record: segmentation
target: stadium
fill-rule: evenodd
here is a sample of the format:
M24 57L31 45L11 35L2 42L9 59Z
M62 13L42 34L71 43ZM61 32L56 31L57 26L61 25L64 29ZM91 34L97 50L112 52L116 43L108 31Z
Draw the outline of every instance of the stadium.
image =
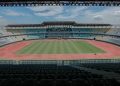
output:
M87 84L91 83L91 85L95 86L97 85L99 86L104 85L117 86L120 79L119 75L120 71L119 69L120 55L120 27L118 26L114 26L110 24L92 24L78 23L74 21L49 21L39 24L15 24L7 25L0 30L0 59L1 77L4 79L1 79L1 85L4 85L6 82L11 84L32 85L26 82L30 82L36 86L39 85L51 85L51 86L60 84L63 85L68 85L70 86L75 85L79 85L90 86ZM94 82L98 82L102 85L99 85ZM24 78L24 82L20 79ZM95 71L99 69L100 70L99 72ZM6 79L7 76L10 80ZM16 76L16 78L12 77ZM107 70L107 72L104 71ZM101 82L98 81L101 80ZM67 76L65 75L68 74Z
M109 24L83 24L77 23L73 21L55 21L53 22L44 22L40 24L30 24L12 25L8 25L4 28L6 28L0 39L1 39L1 51L0 55L2 59L17 60L72 60L91 59L119 59L120 55L119 50L120 50L119 46L116 46L120 44L119 35L119 28L114 31L113 26ZM7 46L2 46L5 45Z
M45 0L41 1L42 0L1 0L0 3L0 86L49 86L108 86L120 86L120 22L120 1L116 0L74 0L76 1L70 0L53 0L49 1Z

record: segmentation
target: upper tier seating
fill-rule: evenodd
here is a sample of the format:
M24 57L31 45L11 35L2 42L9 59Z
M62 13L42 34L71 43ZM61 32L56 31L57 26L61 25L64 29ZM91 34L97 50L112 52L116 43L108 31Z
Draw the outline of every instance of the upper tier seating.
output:
M114 35L119 35L120 37L120 28L114 28L110 29L107 33L107 34Z
M0 37L0 45L2 45L13 42L18 41L20 41L24 39L36 39L51 38L60 38L58 37L67 38L81 38L92 39L96 38L96 39L105 41L110 42L117 44L120 44L120 38L118 37L104 36L101 37L101 35L93 35L96 34L101 34L118 35L119 37L120 33L120 28L110 28L112 29L106 28L107 29L103 28L46 28L48 29L42 28L44 29L40 28L42 29L37 28L36 30L36 28L32 29L26 28L22 28L24 29L10 29L6 31L5 29L1 29L0 32L0 36L8 36L8 37L6 37L2 39ZM9 35L15 35L17 34L21 36L10 36L10 38ZM95 34L90 34L93 33ZM22 35L25 34L27 35Z

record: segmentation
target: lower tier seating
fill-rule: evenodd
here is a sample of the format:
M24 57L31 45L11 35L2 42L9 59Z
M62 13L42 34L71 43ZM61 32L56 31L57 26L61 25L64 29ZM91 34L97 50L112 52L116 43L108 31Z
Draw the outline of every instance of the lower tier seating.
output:
M54 86L86 86L119 86L120 84L117 80L113 79L104 78L102 75L99 75L93 74L89 72L75 68L74 68L70 66L65 66L51 65L26 65L4 65L6 64L2 65L1 63L0 68L0 86L9 86L7 85L16 86L34 86L41 86L45 85Z

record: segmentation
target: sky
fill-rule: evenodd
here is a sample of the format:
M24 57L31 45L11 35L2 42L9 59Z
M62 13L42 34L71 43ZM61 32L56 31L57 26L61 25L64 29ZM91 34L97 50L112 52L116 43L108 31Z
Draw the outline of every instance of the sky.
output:
M37 7L0 7L0 25L15 24L37 24L41 23L45 21L75 21L79 23L99 23L116 24L120 24L120 7L111 7L89 6L39 6Z

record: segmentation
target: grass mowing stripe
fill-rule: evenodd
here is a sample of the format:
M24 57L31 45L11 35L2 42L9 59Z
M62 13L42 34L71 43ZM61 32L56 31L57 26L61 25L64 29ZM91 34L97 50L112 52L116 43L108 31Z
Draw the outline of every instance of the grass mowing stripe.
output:
M54 43L56 42L50 42L50 48L49 49L50 53L54 53L54 49L55 45Z
M47 54L53 53L53 50L52 46L53 48L53 43L52 42L48 42L48 43L46 47L45 53L49 53Z
M57 53L57 48L58 42L55 42L54 54L55 53Z
M39 42L36 44L36 48L35 46L32 53L36 53L35 54L38 52L39 54L40 50L42 50L42 45L44 47L43 43L44 44L45 43Z
M103 53L102 50L88 43L86 43L86 47L87 46L90 51L91 49L91 53L96 53L100 52Z
M41 52L41 53L45 54L48 46L49 42L44 42L45 45L44 46Z
M70 53L78 53L76 52L75 52L74 48L71 43L72 43L71 39L68 44L69 50L70 48Z
M69 40L68 42L65 42L66 47L67 49L67 53L70 53L71 51L69 44Z
M30 49L29 50L27 53L35 53L37 50L38 45L39 47L39 43L34 43L34 47Z
M83 42L80 43L84 43L85 46L86 44L87 50L89 53L93 53L94 49L90 47L92 45L87 44L89 43ZM83 45L84 44L82 44L82 45ZM85 49L86 49L86 48L85 47Z
M66 47L65 46L66 50L65 48L66 51L64 52L68 53L72 52L71 51L69 44L69 42L64 42L64 44Z
M27 53L31 52L34 47L36 46L36 43L32 42L34 43L30 46L32 47L27 47L26 53Z
M86 45L91 49L94 54L94 52L98 53L99 52L104 53L104 51L99 48L94 46L90 44Z
M60 44L56 46L58 46L57 49L58 47L58 52L62 53L61 52L61 48L62 46L61 45L62 41L58 43Z
M83 41L76 41L75 44L80 51L80 53L83 53L88 52L87 49L86 44L83 43Z
M70 43L69 41L71 48L72 52L74 53L78 53L79 51L79 50L76 46L72 40L71 41Z
M89 46L91 45L86 44L86 48L87 47L89 52L92 53L94 53L94 48L92 47Z
M49 41L48 46L46 49L46 53L50 54L50 53L54 52L52 50L53 44L54 43L50 42Z
M27 51L34 46L34 43L32 43L26 46L20 50L17 51L17 54L21 54L28 53L25 51Z
M43 44L42 42L38 42L36 45L36 48L35 46L32 53L38 54L36 53L38 52L39 53L40 46L42 45L43 47L42 43Z
M41 41L38 48L37 49L36 54L40 54L39 53L41 54L42 53L44 48L46 45L47 44L43 42L43 41Z
M92 51L89 51L87 46L86 45L83 41L76 41L75 43L77 47L81 50L81 53L88 53Z
M63 47L64 43L62 40L59 44L60 45L59 48L61 54L64 53L64 45Z
M51 53L55 53L55 44L56 42L51 43L53 44L52 47L51 51L53 52Z
M81 48L80 50L79 47L76 45L75 45L74 41L71 41L70 43L72 47L73 53L80 53L81 52Z
M64 54L67 50L65 43L65 41L63 41L62 46L62 50Z
M65 43L63 40L61 43L62 51L61 49L62 52L60 53L65 53L66 51L65 52L66 48Z
M39 43L35 42L33 47L30 49L29 50L27 53L34 53L35 52L37 47L38 47Z
M96 52L101 53L100 49L98 47L97 49L98 51L93 50L96 48L96 47L84 41L80 41L76 42L76 44L77 45L82 49L82 53L98 53Z
M44 47L40 49L42 50L39 50L39 52L42 51L40 52L44 54L45 52L46 54L46 49L48 45L48 42L42 42L44 43Z

